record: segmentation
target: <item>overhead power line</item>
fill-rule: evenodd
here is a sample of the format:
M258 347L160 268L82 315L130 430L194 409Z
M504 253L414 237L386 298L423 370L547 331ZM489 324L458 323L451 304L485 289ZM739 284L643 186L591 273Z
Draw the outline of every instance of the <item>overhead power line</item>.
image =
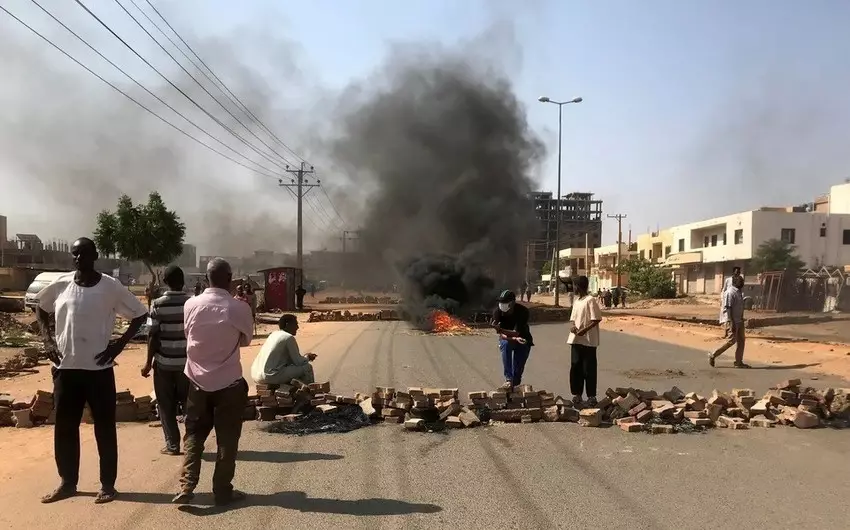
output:
M52 19L118 71L135 84L197 129L224 147L253 164L271 173L265 176L272 178L276 178L273 174L275 170L262 165L246 156L204 129L172 106L142 84L98 50L82 37L60 20L52 13L41 5L37 0L30 0L35 5Z
M255 138L273 154L280 158L286 165L295 165L285 157L276 151L250 128L226 106L206 88L206 86L202 83L180 63L152 33L124 6L120 0L113 0L148 36L162 51L168 55L170 59L231 117L235 120L250 134Z
M74 1L135 55L154 71L164 80L187 99L200 110L236 138L251 149L273 164L284 170L285 167L249 142L202 106L160 71L138 52L109 26L94 13L80 0Z
M12 13L4 7L0 5L1 10L41 39L91 74L150 114L157 118L170 127L203 146L221 156L251 171L270 178L278 178L273 175L268 174L254 168L250 167L222 152L190 134L161 116L134 98L78 60L52 41Z
M204 68L199 67L171 38L170 39L160 27L147 16L137 4L135 0L130 0L134 5L167 39L209 80L220 90L223 88L226 96L239 108L257 124L273 139L297 159L306 163L305 159L299 155L284 142L261 121L229 88L207 64L194 50L153 4L150 0L144 0L156 14ZM209 72L210 76L205 72L204 67Z

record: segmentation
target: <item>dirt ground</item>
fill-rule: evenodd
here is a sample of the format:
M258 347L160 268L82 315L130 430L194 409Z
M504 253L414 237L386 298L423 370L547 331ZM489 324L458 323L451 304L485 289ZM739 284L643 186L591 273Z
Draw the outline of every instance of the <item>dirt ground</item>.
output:
M751 335L747 339L745 361L753 363L793 365L813 374L831 374L850 380L850 345L782 341ZM604 316L603 329L626 333L682 346L703 350L707 352L722 344L722 333L719 328L701 325L667 321L654 318L637 316L619 316L608 313ZM724 356L731 362L731 350L718 359L718 363L724 362Z

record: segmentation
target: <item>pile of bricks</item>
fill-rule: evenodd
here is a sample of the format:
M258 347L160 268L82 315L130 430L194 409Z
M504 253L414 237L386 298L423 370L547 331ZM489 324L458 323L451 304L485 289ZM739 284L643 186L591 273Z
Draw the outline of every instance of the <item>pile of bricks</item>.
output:
M593 414L602 420L609 419L628 432L649 431L655 433L674 433L684 427L714 427L734 429L746 429L750 427L770 428L779 425L790 425L804 429L817 427L827 422L844 427L850 419L850 389L831 389L819 390L803 386L799 379L792 379L777 384L761 397L757 397L752 389L735 389L730 393L712 392L711 396L705 397L693 392L686 394L676 387L659 396L653 391L644 391L637 389L608 389L605 396L593 410ZM582 416L589 412L581 411Z
M318 303L323 304L375 304L392 305L399 304L400 300L387 296L380 297L368 296L351 296L347 297L327 297Z
M308 410L316 407L324 411L331 411L333 406L344 404L357 405L357 400L352 397L340 396L330 393L330 382L306 384L294 379L291 384L279 385L256 384L256 394L249 396L249 400L243 416L244 420L273 421L282 416L284 420L290 421L300 417L299 412Z
M475 427L483 423L473 407L461 405L457 388L433 388L411 387L404 391L389 387L377 387L371 395L363 396L360 406L367 416L382 420L386 423L402 423L407 430L431 430L444 427L453 428Z
M347 310L343 311L315 311L311 312L308 318L308 322L348 321L396 321L402 319L398 312L391 310L383 310L376 312L361 312L353 313Z
M28 401L15 401L10 395L0 394L0 426L11 426L21 428L28 428L40 425L51 425L55 423L54 395L50 392L40 390ZM150 396L144 396L136 398L128 391L116 393L116 421L123 422L150 421L155 418L154 403ZM93 420L90 408L86 403L83 414L83 422L92 424Z

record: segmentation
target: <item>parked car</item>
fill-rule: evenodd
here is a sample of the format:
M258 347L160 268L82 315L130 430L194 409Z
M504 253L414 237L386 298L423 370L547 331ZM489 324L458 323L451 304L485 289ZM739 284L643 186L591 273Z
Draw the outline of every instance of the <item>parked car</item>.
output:
M37 306L36 295L43 289L61 276L68 273L66 272L42 272L36 276L27 289L24 301L25 307L35 311Z

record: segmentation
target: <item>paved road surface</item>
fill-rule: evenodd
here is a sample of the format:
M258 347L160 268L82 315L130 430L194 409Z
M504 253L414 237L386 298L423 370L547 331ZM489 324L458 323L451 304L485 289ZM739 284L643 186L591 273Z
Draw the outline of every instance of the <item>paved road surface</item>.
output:
M325 528L589 528L715 528L839 528L847 526L846 496L850 466L850 431L777 429L740 431L714 430L707 434L664 436L624 433L617 429L584 429L572 424L505 425L439 434L404 433L400 426L377 426L342 435L317 435L299 438L263 433L251 422L245 429L235 485L251 495L247 502L225 513L212 508L209 487L212 465L205 464L198 506L179 509L169 504L177 479L180 460L159 455L160 431L141 425L123 426L119 432L121 448L120 502L96 507L88 496L49 506L38 505L37 497L56 483L52 461L35 462L21 479L0 487L0 528L208 529ZM305 341L304 349L320 353L316 371L338 391L354 392L378 385L460 387L463 392L492 388L503 380L493 337L424 337L408 330L404 323L351 323L325 339ZM754 387L760 391L776 381L806 374L776 365L748 371L707 367L703 353L605 331L600 356L600 385L667 389L672 385L708 393L713 388ZM535 326L536 343L527 372L527 382L567 396L568 358L563 343L563 324ZM86 446L80 489L96 490L95 447ZM812 385L846 385L850 384L823 376Z

